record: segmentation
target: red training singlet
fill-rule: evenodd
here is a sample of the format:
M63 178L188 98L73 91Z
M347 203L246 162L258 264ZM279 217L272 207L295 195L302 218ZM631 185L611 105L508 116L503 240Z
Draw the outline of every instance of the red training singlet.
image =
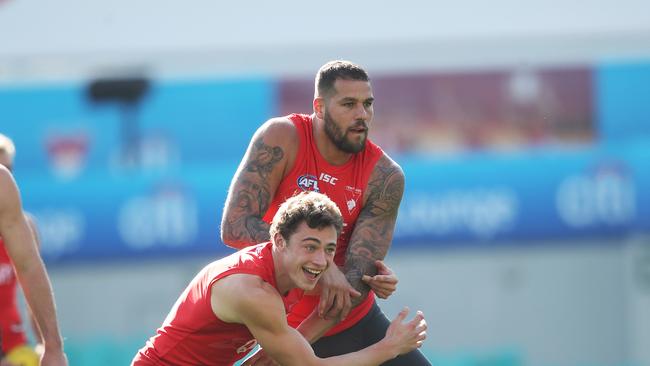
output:
M27 338L22 325L21 319L16 297L17 280L15 275L13 266L5 247L2 238L0 238L0 343L2 347L2 353L6 354L15 347L23 345L27 343Z
M152 337L134 358L132 366L159 365L172 365L179 366L192 365L229 366L247 354L258 343L243 324L229 323L220 320L212 311L210 299L212 285L217 281L229 275L239 273L256 275L277 289L272 253L272 243L268 242L246 248L229 256L209 264L198 273L178 299L156 335ZM303 294L301 289L292 289L283 299L287 313Z
M335 263L340 267L344 266L345 256L351 235L362 207L362 202L369 178L377 162L383 154L382 150L368 139L364 150L352 156L351 160L340 166L329 164L320 153L313 136L311 116L302 114L292 114L287 117L292 121L297 130L299 145L294 165L291 170L283 179L279 185L269 209L263 218L265 222L270 223L281 204L288 198L301 191L315 191L325 194L336 203L342 213L344 224L343 230L338 239L335 259ZM369 312L374 302L374 293L370 292L369 296L358 306L352 309L348 317L327 332L326 336L338 333L354 325ZM309 315L318 304L319 296L306 296L294 306L288 317L289 324L295 328Z

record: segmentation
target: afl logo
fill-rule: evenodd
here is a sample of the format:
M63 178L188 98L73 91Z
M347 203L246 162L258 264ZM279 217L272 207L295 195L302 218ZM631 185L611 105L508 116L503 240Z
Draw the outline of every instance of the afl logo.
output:
M304 191L312 191L319 192L318 183L316 176L310 175L301 175L297 180L297 185Z

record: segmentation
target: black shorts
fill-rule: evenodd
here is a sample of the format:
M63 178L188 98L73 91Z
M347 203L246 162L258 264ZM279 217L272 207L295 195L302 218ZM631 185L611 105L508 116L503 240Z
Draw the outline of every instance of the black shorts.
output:
M369 313L365 316L355 325L337 334L327 337L323 337L312 345L316 355L322 358L340 355L360 350L380 341L384 337L390 322L375 302ZM394 359L383 363L382 366L431 366L430 363L418 349L407 354L401 355Z

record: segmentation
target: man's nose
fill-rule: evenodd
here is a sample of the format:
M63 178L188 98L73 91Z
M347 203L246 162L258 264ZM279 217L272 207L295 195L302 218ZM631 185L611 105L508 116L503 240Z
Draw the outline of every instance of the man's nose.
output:
M325 267L327 264L327 259L324 250L319 250L315 252L313 257L312 260L315 264L321 267Z
M359 120L367 120L369 113L369 112L366 108L361 102L357 108L356 119Z

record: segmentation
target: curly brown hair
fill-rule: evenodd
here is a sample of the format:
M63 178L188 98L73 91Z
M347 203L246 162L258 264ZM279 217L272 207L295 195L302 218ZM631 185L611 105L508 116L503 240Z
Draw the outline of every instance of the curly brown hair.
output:
M343 225L343 220L339 209L335 203L325 195L317 192L309 191L300 193L287 199L280 207L273 218L270 229L270 234L272 239L277 232L287 241L296 231L301 222L305 222L310 228L319 229L332 226L336 229L337 235L341 232Z

